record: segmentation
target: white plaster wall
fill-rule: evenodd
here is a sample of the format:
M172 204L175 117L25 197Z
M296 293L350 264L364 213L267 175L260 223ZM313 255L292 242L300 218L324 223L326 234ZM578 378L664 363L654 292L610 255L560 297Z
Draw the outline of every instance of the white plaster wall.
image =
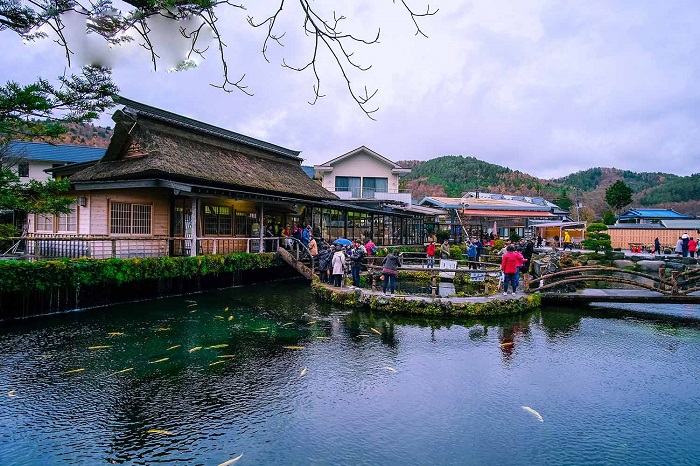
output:
M398 176L391 173L392 166L391 166L363 152L348 157L333 164L333 171L325 175L322 182L323 187L333 192L335 186L335 176L362 177L369 177L388 178L388 188L389 192L396 192L399 187L399 180Z
M45 162L41 161L27 160L29 167L29 177L21 177L19 181L27 182L31 179L41 181L49 180L52 176L42 170L49 168L52 168L53 164L52 162ZM15 174L17 171L15 168Z

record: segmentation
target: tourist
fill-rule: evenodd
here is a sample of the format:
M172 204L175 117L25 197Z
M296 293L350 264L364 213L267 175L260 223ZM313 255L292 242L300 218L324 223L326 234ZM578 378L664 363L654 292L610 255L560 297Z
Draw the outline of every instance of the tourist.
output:
M543 243L543 239L541 235L542 234L538 234L536 240L536 246L537 248L541 248Z
M360 239L354 239L354 246L351 250L349 255L351 262L351 270L353 282L353 287L360 287L360 273L362 269L363 264L363 260L366 255L366 250L362 243Z
M332 266L331 263L333 255L333 249L326 244L324 244L316 259L318 264L319 276L322 283L331 283L331 270Z
M477 259L478 255L478 242L476 238L473 238L470 242L467 248L465 255L467 256L468 264L468 269L477 269L478 267Z
M376 244L373 242L371 237L368 237L368 240L365 245L365 249L368 256L376 255L377 247L376 249Z
M520 271L523 266L524 266L525 260L521 252L517 247L518 246L514 246L514 253L518 259L518 267L517 265L514 281L515 279L515 287L516 291L519 285Z
M688 246L688 251L689 257L694 258L697 250L697 245L698 245L697 241L692 238L694 237L690 237L689 239Z
M528 274L530 269L530 265L532 256L534 252L534 245L532 240L528 239L522 251L522 255L524 260L524 264L520 271L524 274Z
M392 253L386 256L383 266L382 273L383 276L382 287L383 294L386 295L387 285L389 285L391 295L393 295L395 291L396 278L400 264L400 255L399 251L396 247L392 252Z
M282 230L281 234L284 238L284 247L288 249L290 249L292 245L292 238L291 240L292 234L291 225L287 224L285 228Z
M520 258L516 255L514 246L508 245L506 254L503 257L501 263L501 270L504 275L504 279L503 283L504 289L504 295L508 295L508 287L510 283L512 286L512 294L515 295L516 291L516 283L515 278L518 265L520 262Z
M682 256L684 257L688 257L689 245L689 237L687 233L685 233L681 236L682 244L681 243L682 251Z
M266 252L270 252L272 251L274 246L274 242L271 238L275 236L273 231L273 227L270 223L265 230L264 233L265 238L267 238L264 242L264 248Z
M312 235L309 240L308 246L311 256L314 257L318 254L318 246L316 241L314 237Z
M428 245L426 250L427 258L427 268L434 268L435 258L435 254L436 246L434 241L431 241Z
M449 259L450 257L450 247L449 240L445 239L443 243L441 244L440 249L440 258L443 259Z
M654 241L654 248L652 252L652 254L660 254L661 252L661 246L660 241L658 237L656 237Z
M564 231L563 248L564 252L567 248L568 247L572 251L571 238L568 231Z
M508 252L508 248L511 246L511 242L510 239L506 239L505 242L505 244L503 248L499 250L497 254L503 256Z
M312 230L310 225L307 225L307 227L301 231L301 241L304 246L308 248L309 242L312 235Z
M342 287L343 275L345 271L346 259L344 248L341 246L337 246L335 251L332 257L332 265L333 285L337 287Z
M677 255L681 256L683 253L683 242L682 237L679 237L674 250Z
M430 231L430 234L428 238L428 242L437 242L437 238L434 232L432 231Z

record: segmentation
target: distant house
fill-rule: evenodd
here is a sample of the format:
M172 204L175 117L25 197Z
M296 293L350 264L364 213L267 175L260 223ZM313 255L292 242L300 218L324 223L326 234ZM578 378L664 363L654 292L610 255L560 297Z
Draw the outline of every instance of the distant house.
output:
M542 222L570 221L568 213L557 206L539 197L534 197L478 192L467 192L460 198L437 197L426 197L419 202L420 205L444 209L450 213L443 220L441 228L450 230L453 239L469 236L481 236L491 234L503 237L507 237L514 233L522 237L533 233L533 227Z
M650 251L656 238L658 238L662 246L674 250L677 241L683 234L687 234L691 237L696 238L700 237L700 219L688 216L682 219L663 219L656 222L634 223L616 223L615 225L609 226L606 232L611 238L611 244L613 248L629 249L631 245L641 245Z
M617 219L616 223L635 223L639 224L650 223L659 223L664 220L684 220L693 219L695 217L681 214L671 209L629 209L624 213L615 217Z
M410 193L399 189L400 176L410 173L410 169L404 168L363 145L351 151L319 165L314 165L315 177L320 180L322 186L343 200L352 201L392 200L411 205Z
M106 152L106 148L101 148L59 144L55 145L39 142L12 141L9 146L7 155L11 161L12 168L17 174L22 182L33 180L44 181L52 177L46 170L70 164L94 162L102 158Z

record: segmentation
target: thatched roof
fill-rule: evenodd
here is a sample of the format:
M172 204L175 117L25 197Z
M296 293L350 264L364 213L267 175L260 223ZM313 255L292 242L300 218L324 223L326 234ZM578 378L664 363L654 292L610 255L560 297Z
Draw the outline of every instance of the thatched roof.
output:
M98 163L71 176L71 182L89 182L146 179L158 178L175 181L203 184L227 189L319 200L338 198L309 178L302 169L298 152L289 150L160 110L126 100L127 106L114 114L115 132L106 154Z

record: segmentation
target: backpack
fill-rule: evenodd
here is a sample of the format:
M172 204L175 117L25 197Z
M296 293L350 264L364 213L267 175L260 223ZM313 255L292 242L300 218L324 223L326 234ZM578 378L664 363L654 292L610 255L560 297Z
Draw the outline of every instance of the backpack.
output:
M377 247L376 246L372 246L370 249L371 256L372 255L376 255L377 251Z

